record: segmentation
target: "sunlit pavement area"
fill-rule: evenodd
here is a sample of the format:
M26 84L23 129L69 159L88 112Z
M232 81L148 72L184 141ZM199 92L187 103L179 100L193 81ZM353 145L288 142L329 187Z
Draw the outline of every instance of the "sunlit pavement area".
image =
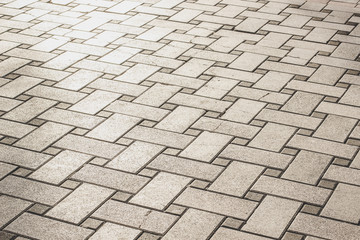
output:
M0 239L83 240L210 240L360 240L360 123L360 7L357 0L328 1L324 0L114 0L0 0Z

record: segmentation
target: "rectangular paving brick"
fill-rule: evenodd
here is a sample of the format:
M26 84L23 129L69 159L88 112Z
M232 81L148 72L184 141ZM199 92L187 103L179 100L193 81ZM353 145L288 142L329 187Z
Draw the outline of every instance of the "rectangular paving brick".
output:
M294 75L270 71L264 75L261 79L254 84L254 87L272 91L280 91L290 80L293 76Z
M47 111L39 116L38 118L61 123L74 126L77 127L88 129L94 128L97 125L104 120L103 118L89 115L72 111L55 108L52 108Z
M46 213L46 217L47 216L59 219L77 224L95 209L111 195L116 191L110 189L101 187L94 185L84 183L77 188L69 195L59 203L56 206Z
M319 112L337 115L353 118L360 118L360 109L355 107L341 104L335 103L325 102L321 102L317 108L315 110Z
M134 126L142 119L135 117L134 117L118 114L114 114L109 118L92 130L88 133L85 135L88 137L94 138L107 141L113 142L117 139L124 134Z
M328 154L345 158L352 158L355 154L357 147L341 143L334 142L313 137L309 137L300 135L295 135L289 142L287 145L291 147L317 152L321 153Z
M0 227L2 227L14 218L21 213L31 205L31 202L3 195L1 196L0 197L0 211L2 218L1 216L0 223Z
M133 205L116 201L109 200L95 212L92 216L97 218L111 221L117 223L138 228L149 231L162 234L169 229L172 224L179 218L173 215L140 207Z
M39 85L35 87L26 92L26 94L43 98L46 98L54 100L73 104L77 102L86 96L86 94L78 92L70 91L68 90L51 87Z
M0 163L0 179L4 178L6 176L10 173L17 168L16 166L9 164L1 162Z
M155 107L159 107L180 90L182 88L175 86L164 85L162 84L157 83L154 85L141 95L134 100L134 103L142 104L151 106Z
M71 178L78 180L96 184L103 186L112 188L127 192L134 193L138 191L148 182L148 178L140 176L122 172L102 167L91 165L86 165L77 172Z
M15 146L33 150L37 151L41 151L43 150L56 141L69 132L73 129L73 127L66 125L51 122L47 122L29 134L25 137L16 142Z
M153 158L161 152L165 147L149 143L142 142L136 141L112 160L105 165L108 167L128 172L136 173L138 171L144 166Z
M357 196L359 196L360 192L360 187L339 183L336 188L334 192L325 206L320 215L323 216L348 222L356 224L358 223L360 219L359 215L360 209L360 205L358 204L358 200Z
M63 88L77 91L84 87L88 84L102 75L104 75L101 73L82 69L78 71L56 84L55 87Z
M347 183L356 185L360 186L360 174L359 176L360 171L359 169L349 168L340 166L332 165L327 169L323 178L339 182Z
M315 70L315 69L308 67L300 66L291 64L275 62L269 61L267 61L265 62L259 66L259 68L272 71L276 71L299 75L306 76L311 76Z
M42 79L24 76L22 76L18 78L1 87L0 88L0 96L8 97L10 98L14 98L22 93L38 84L44 80Z
M256 136L248 145L248 146L258 148L274 151L280 151L286 143L292 136L295 132L297 128L271 123L267 123L262 129Z
M143 141L150 142L161 145L164 145L169 147L180 148L182 149L186 147L194 138L194 137L182 134L171 132L166 131L157 129L149 128L141 126L136 126L125 135L125 137Z
M223 240L221 239L234 240L242 239L251 240L270 240L271 238L264 237L252 234L247 233L232 229L222 227L218 229L212 237L211 240Z
M21 122L26 122L34 118L57 103L56 101L49 100L41 98L35 97L32 98L21 105L17 107L10 112L2 116L4 118Z
M291 80L286 86L286 88L303 91L308 92L316 93L318 94L336 97L338 97L342 96L345 91L345 89L337 87L320 84L309 82L295 80Z
M239 162L234 161L230 164L218 178L213 182L209 188L209 190L227 194L236 196L241 197L248 191L250 187L256 180L265 168L260 166Z
M101 226L101 227L97 232L88 239L93 240L112 239L127 240L134 240L141 232L141 231L131 228L111 223L108 222Z
M93 230L88 229L77 226L70 224L58 221L48 218L29 213L24 213L7 227L6 226L6 230L34 238L41 239L50 239L59 240L69 238L76 240L82 240L86 239L89 235L93 233Z
M284 197L296 200L310 203L318 205L323 205L331 193L331 190L327 189L295 182L290 181L266 176L261 176L250 190L266 193L270 193L276 196Z
M229 143L232 138L231 136L216 133L212 133L205 131L198 136L194 141L181 152L179 156L198 160L200 161L209 162Z
M131 102L119 101L115 101L105 108L105 110L118 113L134 116L155 121L158 121L165 117L169 112L168 110L156 108L154 107L137 104Z
M221 77L228 78L250 82L255 82L261 78L263 76L261 75L256 73L252 73L244 71L226 68L216 67L212 67L206 71L205 74Z
M71 174L82 166L82 165L92 158L90 155L74 152L66 150L60 153L42 166L34 172L28 177L38 180L55 184L59 184Z
M301 150L283 174L282 177L283 178L296 181L315 185L318 181L329 164L330 164L332 157L331 155L327 155Z
M31 61L29 60L22 59L20 58L11 57L5 60L0 63L0 75L3 76L4 76L25 65Z
M11 110L13 109L22 103L22 101L15 100L13 99L9 99L4 97L0 97L0 110L2 111L6 111L6 112Z
M309 215L310 214L299 213L291 225L290 224L289 230L290 230L305 234L333 240L345 238L345 239L354 240L358 239L360 232L360 227L355 225L334 220L317 216Z
M107 92L99 90L96 90L96 91L92 93L71 107L70 110L78 111L83 113L94 114L98 112L114 101L122 95L120 94Z
M55 81L59 81L70 75L71 73L66 72L57 70L40 67L32 66L24 66L15 72L15 73L32 77L37 78L47 79Z
M249 71L253 71L268 57L264 55L262 55L251 53L244 53L240 56L233 62L228 66L231 68L233 68L241 70Z
M18 138L22 138L23 137L32 131L36 129L36 127L29 125L24 124L6 120L0 119L0 134L6 135Z
M132 67L123 74L115 78L115 80L120 81L127 82L131 83L138 84L143 81L156 72L160 69L159 67L141 64L136 64L136 65Z
M256 207L258 203L247 200L229 196L211 192L193 188L187 188L175 201L174 203L190 207L217 213L222 215L229 216L241 219L247 219Z
M112 158L118 154L118 153L124 149L124 147L120 145L105 142L80 136L69 134L64 137L54 144L54 146L61 148L77 151L97 156L107 158Z
M237 123L229 121L222 120L206 117L201 117L199 120L192 125L192 128L209 131L213 132L224 133L222 134L233 135L239 137L250 139L252 138L259 132L260 128L255 126L250 126L245 124Z
M286 155L282 154L263 150L238 145L230 144L223 150L219 156L222 157L242 161L257 164L264 166L272 167L274 168L285 169L291 161L293 157Z
M192 179L187 177L162 172L157 175L142 189L135 195L132 198L129 202L135 204L153 208L160 210L163 210L186 186Z
M187 176L194 178L212 181L219 175L224 168L220 166L210 164L197 161L190 160L183 158L171 156L169 155L161 154L151 162L148 166L150 168L170 172Z
M279 238L282 234L293 217L297 212L301 206L300 202L285 199L271 196L266 196L265 198L251 216L242 229L242 230L259 234L275 238Z
M212 61L200 59L193 58L187 62L175 71L173 72L174 74L186 76L191 77L195 77L195 78L202 74L205 71L211 66L212 66L214 62Z
M313 135L315 137L332 140L340 142L344 142L345 140L349 135L351 130L355 126L356 122L356 120L340 116L332 115L328 115L321 125L315 132Z
M0 181L0 193L7 194L13 196L48 205L54 205L69 193L70 191L66 189L59 187L54 186L47 184L34 181L14 176L9 176Z
M194 94L212 98L220 99L226 95L232 88L238 84L238 81L231 79L215 77L209 81Z
M162 239L167 240L175 239L182 240L186 240L190 238L197 239L206 239L219 224L224 217L218 215L198 210L193 209L189 209L178 221L171 229L170 231L166 233Z
M240 99L230 107L221 118L233 121L244 123L248 123L260 112L262 108L264 108L266 104L261 102L244 99Z

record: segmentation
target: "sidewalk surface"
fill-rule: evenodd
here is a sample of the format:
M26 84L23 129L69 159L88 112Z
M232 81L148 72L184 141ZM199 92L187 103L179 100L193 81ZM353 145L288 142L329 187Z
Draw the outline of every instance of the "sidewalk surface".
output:
M360 56L360 4L355 0L123 0L0 0L0 239L83 240L275 240L360 240L360 235Z

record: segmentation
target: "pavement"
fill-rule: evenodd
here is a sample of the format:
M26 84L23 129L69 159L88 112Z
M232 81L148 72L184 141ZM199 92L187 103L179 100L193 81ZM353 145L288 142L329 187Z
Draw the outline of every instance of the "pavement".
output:
M0 239L83 240L159 240L360 240L360 75L360 6L357 0L258 0L0 0Z

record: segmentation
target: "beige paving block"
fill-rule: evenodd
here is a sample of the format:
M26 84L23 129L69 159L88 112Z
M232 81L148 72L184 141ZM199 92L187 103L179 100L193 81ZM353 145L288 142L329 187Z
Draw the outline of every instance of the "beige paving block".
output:
M187 185L192 179L187 177L162 172L157 175L142 189L128 202L135 204L153 208L160 210L163 210Z
M217 177L224 168L220 166L210 164L197 161L189 160L188 159L161 154L151 162L148 166L149 168L158 169L158 170L170 172L194 178L212 181Z
M137 84L138 84L152 75L160 69L159 67L141 64L137 64L128 70L123 74L115 78L115 80L132 83Z
M214 77L195 93L197 95L214 98L219 99L220 99L226 95L231 89L239 83L238 81L230 79L215 77Z
M125 135L125 137L134 139L153 143L170 147L179 148L183 149L184 148L194 139L194 137L182 134L167 131L140 126L136 126Z
M85 59L82 60L74 64L73 67L74 67L96 71L112 74L118 75L123 73L124 72L129 68L121 65L108 63L96 61Z
M69 151L67 150L60 153L49 161L43 165L29 176L30 178L38 180L55 184L59 184L71 174L79 168L91 158L91 156L85 154Z
M334 192L327 203L324 208L321 212L320 216L323 216L348 222L356 224L360 221L360 205L358 201L358 197L360 194L360 187L339 183L336 188Z
M332 115L328 115L321 125L320 126L315 132L313 135L315 137L327 139L336 141L340 142L344 142L347 137L348 137L351 131L355 125L357 121L354 119L352 119L340 116Z
M50 159L51 156L46 154L38 153L31 151L14 147L1 144L0 145L0 161L17 165L32 169L36 169L37 168L45 162Z
M319 237L333 240L338 239L343 239L354 240L358 239L360 232L360 227L352 224L346 223L339 221L321 217L311 215L302 213L299 213L291 225L290 224L289 230L299 232L305 234Z
M107 222L103 225L102 225L100 229L93 235L88 239L91 240L97 240L108 239L127 240L134 240L141 232L141 231L131 228L111 223Z
M32 66L24 66L15 72L15 73L32 77L36 78L47 79L54 81L59 81L70 75L71 73L66 72L57 70L40 67Z
M285 230L290 222L301 206L300 202L285 199L271 196L266 196L264 200L261 203L242 228L242 230L259 234L275 238L279 238Z
M270 71L264 75L261 79L254 84L254 87L257 88L273 91L280 91L290 80L293 76L294 75L283 73Z
M181 152L179 156L198 160L200 161L209 162L229 143L232 138L231 136L208 132L205 131L199 135L194 141Z
M325 113L343 116L353 118L360 118L360 109L356 107L341 104L326 102L321 102L319 106L315 109L316 111Z
M11 57L5 60L0 63L0 75L3 76L4 76L25 65L31 61L29 60L22 59L20 58Z
M68 77L64 79L55 85L55 87L63 88L77 91L84 87L88 84L96 79L102 75L103 75L103 73L97 72L81 69Z
M148 162L161 152L165 147L149 143L142 142L136 141L127 148L112 160L106 164L106 168L107 167L124 171L129 172L135 173L145 166Z
M226 195L211 192L193 188L187 188L175 201L174 203L185 206L199 209L237 218L242 219L247 219L256 207L257 203L255 202Z
M333 67L324 65L321 65L315 73L310 77L308 81L311 82L321 83L325 84L334 85L339 80L346 70L342 68Z
M174 70L174 74L186 76L191 77L195 77L195 78L202 74L205 71L211 66L215 63L212 61L201 59L193 58L187 62L175 71Z
M115 189L132 193L138 192L149 180L148 178L140 176L122 172L106 168L93 165L86 165L83 167L70 178L78 180L95 184Z
M260 128L255 126L250 126L245 124L237 123L229 121L222 120L206 117L202 117L192 125L192 128L214 132L237 136L240 137L250 139L252 138L259 132Z
M344 95L340 100L339 103L347 104L355 106L360 106L360 101L358 98L358 97L360 93L360 86L352 85L351 85L349 89L348 89Z
M350 167L360 169L360 153L358 153L352 162L350 166Z
M275 62L269 61L267 61L265 62L259 66L259 68L272 71L284 72L286 73L299 75L306 76L311 76L315 70L315 69L308 67L284 63Z
M56 104L56 101L49 100L41 98L35 97L32 98L21 105L17 107L10 112L2 116L4 118L21 122L26 122L36 117L43 112L51 107Z
M36 129L36 127L29 125L24 124L6 120L2 119L0 119L0 134L6 135L18 138L22 138L23 137L29 133Z
M286 143L292 136L295 132L297 128L282 125L273 123L267 123L251 142L247 146L258 148L274 151L280 151Z
M165 117L169 112L168 110L143 105L137 104L131 102L119 101L115 101L105 108L105 110L113 112L115 112L132 116L138 117L155 121L158 121Z
M124 147L120 145L114 144L93 139L75 135L69 134L64 137L54 144L54 146L61 148L77 151L97 156L107 158L112 158L118 154L118 153L124 149Z
M43 150L56 141L69 132L74 128L70 126L51 122L47 122L26 136L15 143L15 146L33 150L37 151L41 151Z
M223 150L219 156L222 157L236 160L246 162L257 164L264 166L275 168L284 169L288 166L292 159L292 156L282 154L248 147L230 144Z
M22 103L22 101L20 101L16 100L3 97L0 97L0 110L2 111L6 111L6 112L11 110L13 109ZM4 84L6 83L5 81Z
M300 135L295 135L289 142L287 145L291 147L322 153L336 156L350 159L354 156L357 149L357 147L341 143L334 142L313 137L309 137Z
M231 68L233 68L241 70L250 71L254 71L262 62L266 60L267 56L258 54L250 53L249 53L246 52L241 55L233 62L228 66Z
M76 240L81 240L85 239L94 232L92 230L73 225L33 214L28 213L24 213L7 227L6 226L6 230L34 238L43 240L47 239L51 239L58 240L70 238Z
M66 189L26 179L14 176L9 176L5 178L0 182L0 193L6 194L36 202L48 205L54 205L69 193L70 191Z
M340 182L357 185L360 186L360 170L358 169L344 167L333 165L331 165L327 170L323 178L335 181Z
M231 103L215 99L208 98L204 97L191 95L182 93L177 93L176 95L171 98L168 102L174 104L203 109L218 112L224 112L231 104Z
M116 191L110 189L101 187L94 185L84 183L79 187L77 188L69 195L54 207L47 212L46 215L47 216L59 219L77 224L80 222L103 202L111 195Z
M134 103L136 103L157 107L159 107L180 90L182 88L175 86L164 85L162 84L157 83L154 85L141 95L134 100Z
M322 175L330 163L332 159L332 155L327 155L301 150L283 174L282 178L296 181L315 185Z
M211 240L221 240L225 239L230 240L236 240L240 239L249 240L270 240L271 238L264 237L248 233L243 232L236 230L221 227L221 228L218 229L212 237Z
M221 118L223 119L244 123L248 123L264 108L266 104L262 102L249 100L245 99L239 99L229 108Z
M65 124L70 125L77 127L88 129L94 128L97 125L104 120L104 118L85 114L56 108L52 108L40 115L38 118Z
M250 190L271 194L277 196L284 197L292 199L299 201L310 203L318 205L323 205L327 200L327 199L331 193L331 190L314 186L309 185L277 178L265 176L261 176Z
M153 210L151 210L133 205L116 201L109 200L96 211L92 216L96 218L102 219L129 226L139 228L143 230L149 231L162 234L169 229L172 225L179 217L173 215Z
M192 19L196 17L200 14L202 13L202 11L190 9L183 9L171 17L169 20L174 21L184 22L188 22L192 20Z
M323 98L323 96L315 94L305 92L297 91L281 109L281 110L300 114L309 115L312 113L315 108L316 108Z
M47 98L50 99L67 103L71 103L73 104L77 102L86 96L86 94L78 92L70 91L68 90L51 87L39 85L35 87L25 93L31 96L35 96L43 98Z
M252 88L237 86L228 94L231 96L250 99L255 100L257 100L269 103L279 104L283 105L290 97L290 95L281 93L273 92Z
M16 166L9 164L1 162L0 163L0 179L1 179L17 168Z
M63 70L77 62L87 56L86 54L79 53L66 51L66 52L63 53L54 58L42 65L42 67L50 68L54 69Z
M31 205L31 202L26 201L8 196L3 195L1 196L0 197L0 213L2 217L0 219L0 226L2 227L14 218L21 213Z
M121 1L123 2L117 4L115 5L110 8L106 10L110 12L121 13L126 13L132 9L140 5L140 3L128 1Z
M189 209L179 220L171 229L162 239L167 240L176 239L180 240L195 239L207 239L208 237L220 223L223 218L222 216L194 209Z
M212 191L223 193L240 197L243 197L245 193L249 190L250 187L256 180L265 168L260 166L239 162L233 161L222 173L211 185L208 189Z
M88 137L113 142L124 134L134 126L142 119L135 117L134 117L118 114L114 114L109 118L92 130L88 133L85 135Z
M317 118L312 117L304 116L297 114L286 112L269 109L263 109L256 117L256 119L282 124L288 125L301 128L311 129L315 129L321 124L322 120Z
M179 106L155 126L155 128L182 133L190 127L199 117L205 113L205 111L200 109Z
M286 86L286 88L303 91L315 93L328 96L338 97L342 96L345 91L344 89L338 87L321 84L309 82L295 80L291 80Z
M0 95L6 97L13 98L24 92L29 89L43 81L43 79L36 78L24 76L22 76L8 83L1 87L0 88Z
M95 91L71 107L70 110L78 111L83 113L94 114L98 112L114 101L122 95L120 94L114 93L98 90Z

